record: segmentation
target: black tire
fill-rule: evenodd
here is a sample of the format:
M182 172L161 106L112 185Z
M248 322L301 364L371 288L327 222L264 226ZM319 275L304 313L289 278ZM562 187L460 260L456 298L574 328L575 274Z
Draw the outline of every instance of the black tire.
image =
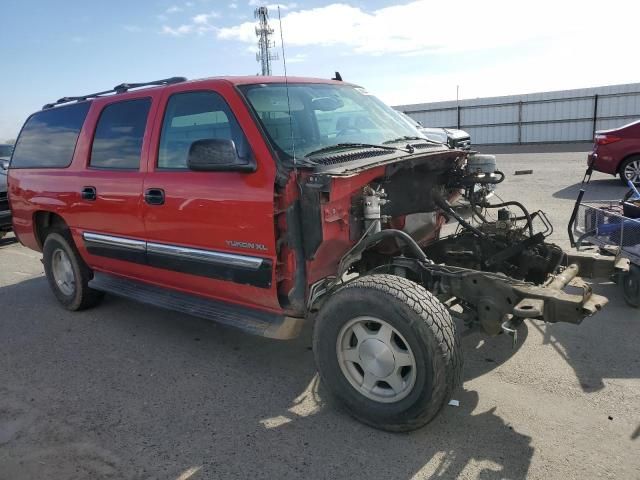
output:
M628 187L628 180L624 172L626 167L633 162L640 162L640 155L633 155L623 161L620 165L619 170L620 180L622 184L626 187ZM635 181L633 185L640 185L640 181Z
M103 293L99 291L92 289L88 286L88 282L93 278L93 273L80 256L68 231L56 231L48 234L45 240L43 248L43 262L46 276L50 286L54 294L60 303L68 310L75 311L86 309L97 305L103 297ZM67 294L59 287L54 276L52 264L54 253L58 250L62 250L67 256L70 262L75 285L71 294Z
M331 395L342 403L350 414L365 423L377 428L389 431L410 431L426 425L448 403L455 388L462 383L463 360L459 334L447 309L429 292L419 285L407 279L391 275L381 274L361 277L348 284L325 301L316 319L313 337L313 344L316 363L323 383ZM415 383L406 397L392 403L382 403L366 397L352 385L341 369L338 358L337 345L339 333L348 322L363 316L372 316L382 319L402 335L413 353L416 365Z
M630 307L640 308L640 267L631 264L629 271L625 273L622 279L623 294L625 300Z
M631 198L634 194L635 192L633 190L629 190L624 196L622 200L624 202L625 202Z

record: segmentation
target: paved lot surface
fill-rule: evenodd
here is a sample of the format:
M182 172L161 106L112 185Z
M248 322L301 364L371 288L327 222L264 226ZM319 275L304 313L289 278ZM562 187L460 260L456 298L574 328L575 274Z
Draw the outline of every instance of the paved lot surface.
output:
M60 308L49 291L37 254L8 241L0 241L0 479L118 479L291 478L410 479L414 478L543 479L640 478L640 312L626 307L616 287L605 283L596 289L612 298L606 311L578 326L529 323L521 333L524 342L514 351L506 337L487 338L476 332L463 331L466 362L465 386L456 393L460 407L447 407L428 427L410 434L387 434L359 424L330 403L317 379L310 347L310 330L296 341L279 342L253 337L219 326L109 296L98 309L73 314ZM535 208L545 209L557 226L553 239L566 243L565 225L584 169L584 153L549 153L501 154L497 160L509 177L498 193L504 198L516 198ZM597 174L589 198L619 198L623 191L615 180ZM534 168L534 175L513 177L514 170Z

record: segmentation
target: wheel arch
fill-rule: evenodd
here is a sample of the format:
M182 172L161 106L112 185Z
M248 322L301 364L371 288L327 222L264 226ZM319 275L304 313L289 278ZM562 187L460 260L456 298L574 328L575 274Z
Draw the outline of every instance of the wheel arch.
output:
M33 224L34 234L40 250L42 250L47 235L54 230L69 230L69 227L63 217L56 213L44 210L40 210L33 213Z
M622 165L628 160L633 157L638 157L640 160L640 151L636 151L636 152L628 154L624 157L622 159L619 163L617 167L616 172L619 174L621 174Z

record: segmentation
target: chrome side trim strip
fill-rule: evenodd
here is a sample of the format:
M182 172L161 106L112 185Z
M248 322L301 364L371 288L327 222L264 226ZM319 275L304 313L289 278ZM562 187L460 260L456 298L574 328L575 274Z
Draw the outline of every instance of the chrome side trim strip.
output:
M263 258L205 250L155 243L147 242L147 252L152 253L180 258L203 261L210 264L222 266L236 267L257 270L263 265Z
M139 251L146 251L146 241L136 240L120 237L99 234L87 232L83 232L82 236L86 243L87 242L114 247L124 248Z
M85 242L95 245L122 248L135 251L167 256L204 262L208 264L226 267L234 267L252 270L259 270L262 266L264 262L263 258L228 253L149 242L121 237L100 234L88 232L83 232L82 236Z

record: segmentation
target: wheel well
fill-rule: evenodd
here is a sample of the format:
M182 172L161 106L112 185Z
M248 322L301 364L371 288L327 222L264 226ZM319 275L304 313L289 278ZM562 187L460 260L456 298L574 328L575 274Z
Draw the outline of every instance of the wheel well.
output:
M618 165L617 169L617 173L620 174L621 172L622 165L629 159L633 157L640 157L640 152L635 152L637 153L632 153L626 156L622 159Z
M54 213L45 211L39 211L34 214L33 222L35 235L41 249L42 248L47 235L54 230L68 230L68 226L62 217Z

